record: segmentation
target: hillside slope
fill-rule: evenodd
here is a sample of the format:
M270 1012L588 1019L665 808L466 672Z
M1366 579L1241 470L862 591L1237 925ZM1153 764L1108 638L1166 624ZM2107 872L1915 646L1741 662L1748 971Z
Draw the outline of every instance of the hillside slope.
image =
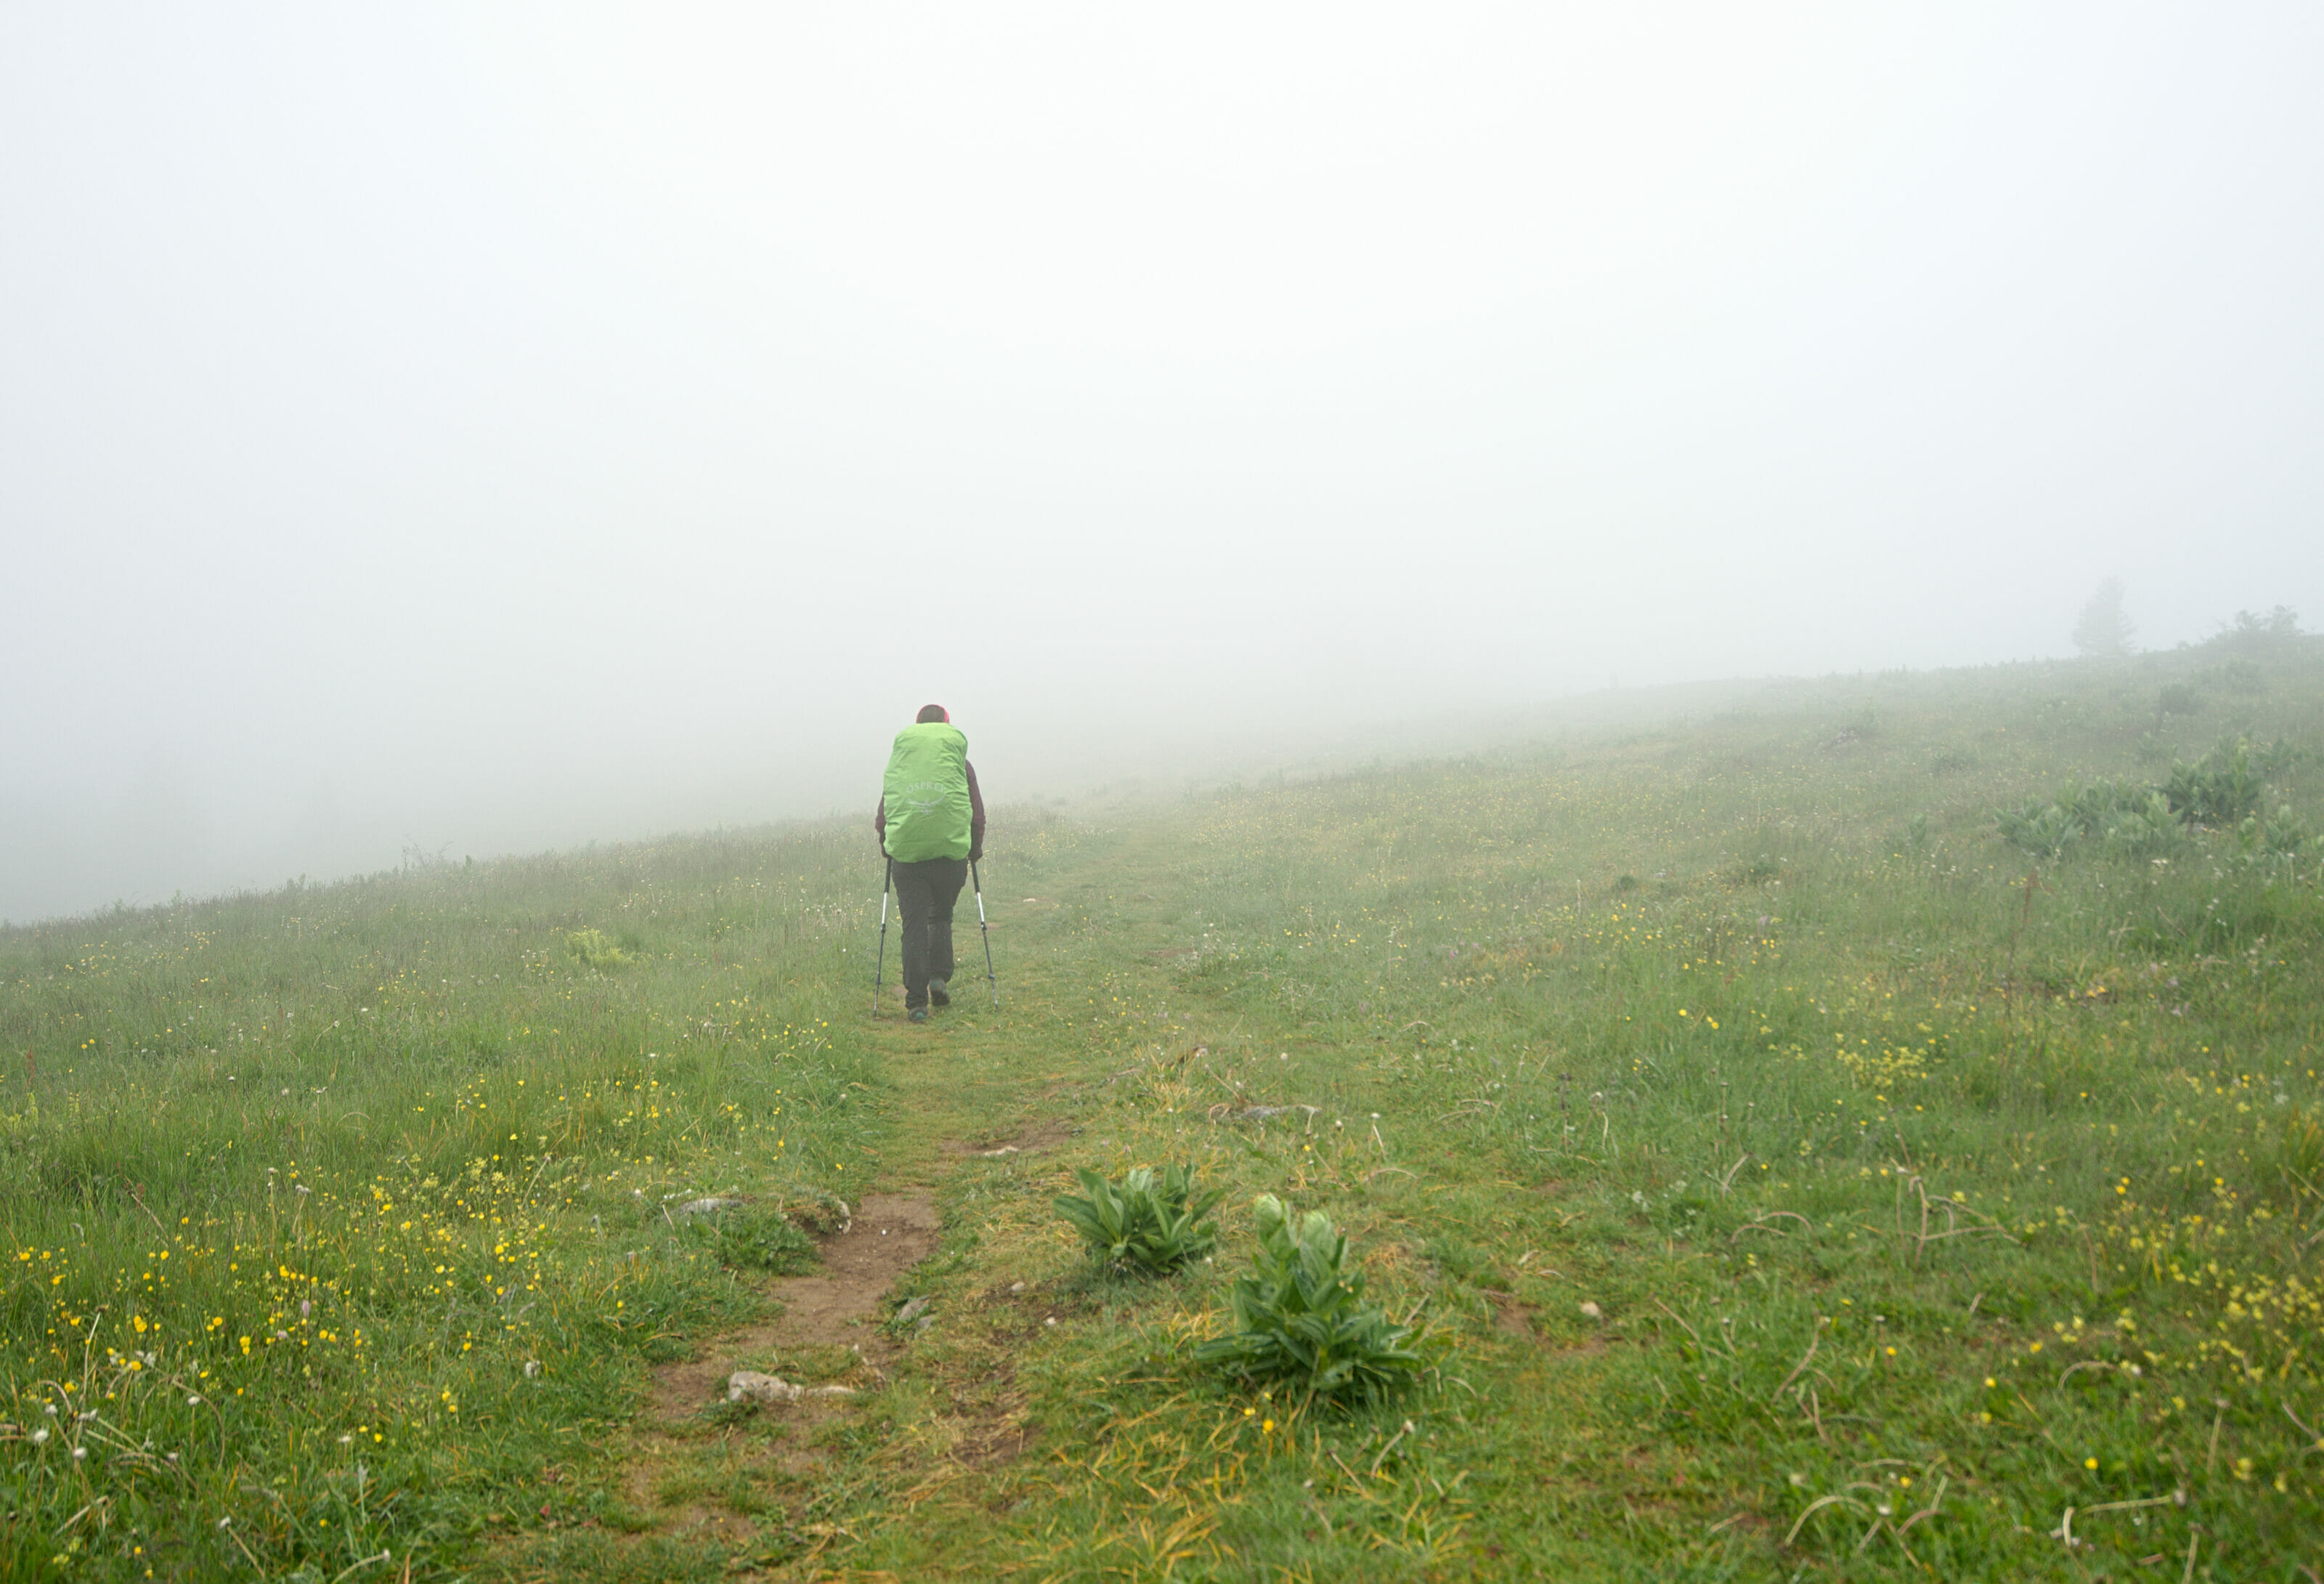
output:
M984 881L1001 1006L973 984L930 1026L870 1014L879 868L866 831L823 824L456 868L0 932L0 1036L25 1057L0 1119L0 1236L6 1239L3 1555L25 1577L2296 1577L2324 1530L2317 1242L2324 1214L2324 1110L2318 1066L2324 665L2306 644L2082 666L1799 684L1719 717L1211 795L1083 820L997 809ZM1250 1254L1257 1193L1334 1217L1378 1304L1412 1327L1428 1368L1406 1395L1346 1410L1240 1385L1193 1361ZM1097 1269L1050 1206L1074 1174L1177 1163L1226 1191L1216 1256L1160 1278ZM872 1193L896 1203L932 1194L941 1232L875 1309L810 1337L771 1314ZM724 1401L730 1365L855 1390L808 1404ZM982 962L968 898L962 959Z

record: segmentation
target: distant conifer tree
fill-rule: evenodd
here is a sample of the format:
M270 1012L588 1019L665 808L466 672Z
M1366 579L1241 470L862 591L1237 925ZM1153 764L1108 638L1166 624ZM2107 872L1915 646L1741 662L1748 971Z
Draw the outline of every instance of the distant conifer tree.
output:
M2097 658L2119 658L2134 652L2135 630L2124 611L2125 586L2119 576L2105 577L2083 608L2072 633L2072 641L2083 655Z

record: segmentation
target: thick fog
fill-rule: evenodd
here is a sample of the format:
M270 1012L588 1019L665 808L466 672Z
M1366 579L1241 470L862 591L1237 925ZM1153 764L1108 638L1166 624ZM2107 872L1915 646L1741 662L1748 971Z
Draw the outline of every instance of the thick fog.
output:
M891 733L927 701L952 706L993 799L1076 793L1125 773L1158 786L1238 760L1606 686L2061 655L2090 589L2115 574L2148 645L2202 637L2236 609L2284 603L2323 619L2324 13L2314 6L1210 7L19 5L0 14L0 916L23 917L392 864L406 848L456 857L867 806Z

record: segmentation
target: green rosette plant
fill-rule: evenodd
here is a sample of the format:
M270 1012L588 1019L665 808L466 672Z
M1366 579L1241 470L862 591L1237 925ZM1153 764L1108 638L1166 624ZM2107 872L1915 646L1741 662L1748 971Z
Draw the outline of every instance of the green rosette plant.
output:
M1407 1387L1424 1365L1423 1356L1406 1345L1412 1333L1364 1300L1364 1277L1348 1265L1348 1240L1322 1211L1309 1211L1295 1220L1277 1196L1262 1195L1255 1203L1259 1245L1252 1270L1237 1277L1229 1294L1234 1330L1195 1348L1195 1360L1256 1384L1285 1387L1296 1395L1337 1403L1376 1401Z
M1117 1185L1085 1167L1077 1174L1085 1195L1064 1195L1054 1202L1057 1212L1080 1233L1100 1264L1131 1268L1148 1274L1162 1274L1214 1248L1217 1229L1207 1215L1223 1195L1223 1190L1197 1193L1192 1165L1165 1167L1158 1175L1149 1167L1135 1168Z

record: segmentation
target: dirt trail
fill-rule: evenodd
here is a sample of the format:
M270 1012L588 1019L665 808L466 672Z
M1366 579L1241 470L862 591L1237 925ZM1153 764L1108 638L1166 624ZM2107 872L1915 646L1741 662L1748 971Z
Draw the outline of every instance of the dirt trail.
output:
M656 1515L663 1533L741 1543L759 1529L759 1523L719 1503L695 1499L669 1500L661 1487L684 1476L709 1448L763 1477L794 1480L812 1474L825 1460L814 1443L816 1428L847 1410L846 1399L824 1398L765 1407L747 1433L736 1422L712 1417L725 1404L728 1377L742 1369L866 1389L877 1385L899 1347L878 1328L881 1301L903 1275L935 1250L941 1231L930 1192L866 1195L845 1228L820 1241L821 1267L816 1274L772 1280L766 1289L784 1308L770 1320L705 1340L695 1358L656 1368L645 1404L632 1428L633 1447L624 1482L631 1500Z
M948 1140L939 1147L946 1156L996 1158L1009 1156L1035 1153L1058 1146L1073 1137L1074 1128L1063 1122L1050 1122L1007 1137L997 1137L970 1141Z
M821 1244L823 1268L818 1274L779 1279L771 1285L771 1294L785 1304L785 1312L771 1327L778 1339L800 1343L849 1343L863 1340L851 1332L900 1276L934 1251L941 1230L929 1190L920 1189L899 1194L870 1193L860 1202L847 1229Z
M872 1323L881 1301L901 1275L935 1250L940 1229L931 1194L927 1190L865 1196L844 1229L821 1241L822 1268L815 1274L771 1280L766 1290L785 1306L779 1316L706 1340L696 1358L657 1368L643 1421L667 1423L692 1417L724 1400L727 1377L735 1370L749 1368L780 1373L779 1366L809 1349L835 1347L856 1350L874 1370L895 1350Z
M711 1541L745 1549L762 1542L770 1515L746 1515L706 1486L705 1472L716 1466L771 1494L808 1489L828 1460L816 1432L855 1405L844 1395L767 1404L742 1417L726 1413L728 1378L738 1370L761 1371L797 1384L846 1386L860 1393L877 1389L908 1343L882 1330L883 1303L914 1267L935 1252L942 1232L930 1189L865 1195L843 1229L819 1239L820 1266L814 1274L769 1280L763 1289L782 1305L779 1315L702 1341L694 1358L657 1367L637 1420L623 1481L630 1502L653 1515L655 1531L665 1536ZM1022 1403L1004 1367L984 1382L985 1405L959 1418L952 1456L964 1467L1009 1460L1023 1449ZM1036 1154L1069 1139L1072 1129L1051 1122L1019 1133L940 1144L938 1156L950 1161Z

